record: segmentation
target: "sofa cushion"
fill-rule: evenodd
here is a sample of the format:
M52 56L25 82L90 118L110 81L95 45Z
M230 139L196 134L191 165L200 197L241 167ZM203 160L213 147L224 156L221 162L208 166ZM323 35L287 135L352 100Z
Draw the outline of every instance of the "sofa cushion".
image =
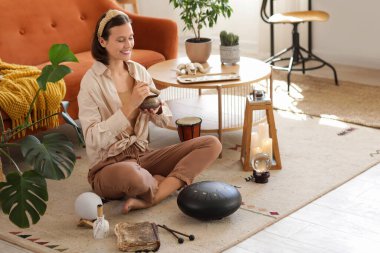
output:
M153 51L149 50L135 49L132 52L132 60L137 62L141 64L145 67L148 68L154 64L159 63L157 62L165 61L165 57L160 53Z

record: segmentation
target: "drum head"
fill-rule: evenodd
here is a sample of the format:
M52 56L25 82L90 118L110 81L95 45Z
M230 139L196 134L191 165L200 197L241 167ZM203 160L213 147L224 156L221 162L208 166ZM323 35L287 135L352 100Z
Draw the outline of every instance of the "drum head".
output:
M177 119L176 122L177 125L189 126L201 123L202 121L202 119L198 117L185 117L183 118Z

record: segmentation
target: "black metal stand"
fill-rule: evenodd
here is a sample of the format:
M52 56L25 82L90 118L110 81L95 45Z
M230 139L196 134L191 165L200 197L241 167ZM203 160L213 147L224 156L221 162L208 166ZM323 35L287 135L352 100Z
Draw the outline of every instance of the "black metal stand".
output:
M274 25L272 22L270 25L270 55L273 56L274 54L274 46L275 48L274 41ZM270 3L270 15L271 17L274 13L274 7L273 0L271 0Z
M292 71L302 71L305 75L305 71L318 69L323 67L326 65L331 68L333 72L336 86L338 84L338 80L336 71L334 67L329 63L320 58L311 52L307 50L300 46L299 37L298 27L299 23L293 23L292 40L292 45L286 49L285 49L265 60L265 62L270 63L274 69L285 70L289 73L287 75L288 93L290 88L290 76ZM305 62L312 61L320 62L321 64L317 66L311 67L305 67ZM276 66L275 64L282 61L287 61L289 62L287 66ZM281 56L290 51L292 52L290 57L281 58ZM302 64L302 68L293 67L299 64ZM302 52L306 54L306 58L302 53Z

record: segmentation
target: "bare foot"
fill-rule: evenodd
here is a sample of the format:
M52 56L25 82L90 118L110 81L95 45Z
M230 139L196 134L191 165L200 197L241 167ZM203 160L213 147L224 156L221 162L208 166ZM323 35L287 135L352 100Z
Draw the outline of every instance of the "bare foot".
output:
M159 184L166 178L164 176L158 175L153 175L153 176L157 181L159 186Z
M128 199L127 199L124 205L123 212L125 214L127 214L129 211L137 209L142 209L147 208L153 205L143 200L135 198L130 198Z

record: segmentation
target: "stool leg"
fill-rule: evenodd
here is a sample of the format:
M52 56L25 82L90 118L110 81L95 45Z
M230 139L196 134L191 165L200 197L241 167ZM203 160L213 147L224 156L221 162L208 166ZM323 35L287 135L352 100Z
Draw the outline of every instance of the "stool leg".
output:
M320 58L312 53L308 51L302 47L300 47L301 50L307 53L311 56L315 58L317 60L323 63L332 69L334 76L335 84L338 85L339 85L337 75L337 73L334 67L329 63Z
M244 123L243 132L242 143L241 156L241 160L243 163L243 169L244 171L248 171L252 170L250 166L251 154L251 139L252 119L252 109L247 99L246 105Z
M302 73L305 74L305 59L302 54L300 50L299 53L299 57L301 58L302 62Z
M266 106L266 112L269 128L269 134L272 139L272 146L274 159L276 163L275 165L272 165L272 169L280 169L282 168L280 156L278 141L277 136L275 123L274 119L273 108L271 104L270 104Z
M290 47L285 49L281 51L275 55L263 61L270 64L282 55L288 52L289 51L291 51L293 47L292 46Z
M217 87L218 97L218 134L219 140L222 144L223 142L222 135L222 131L223 125L222 127L223 122L222 115L222 91L221 86L219 86ZM219 158L222 158L222 151L219 156Z
M270 79L269 80L270 84L269 82L270 88L270 98L273 103L273 68L271 67Z
M287 72L288 70L287 79L287 90L289 94L290 88L290 77L293 66L293 57L291 57L289 62L289 66Z
M247 117L248 111L248 100L246 101L245 112L243 126L242 140L241 143L241 155L240 157L241 161L244 161L244 155L246 151L246 146L247 130L246 132L248 121L248 115Z

